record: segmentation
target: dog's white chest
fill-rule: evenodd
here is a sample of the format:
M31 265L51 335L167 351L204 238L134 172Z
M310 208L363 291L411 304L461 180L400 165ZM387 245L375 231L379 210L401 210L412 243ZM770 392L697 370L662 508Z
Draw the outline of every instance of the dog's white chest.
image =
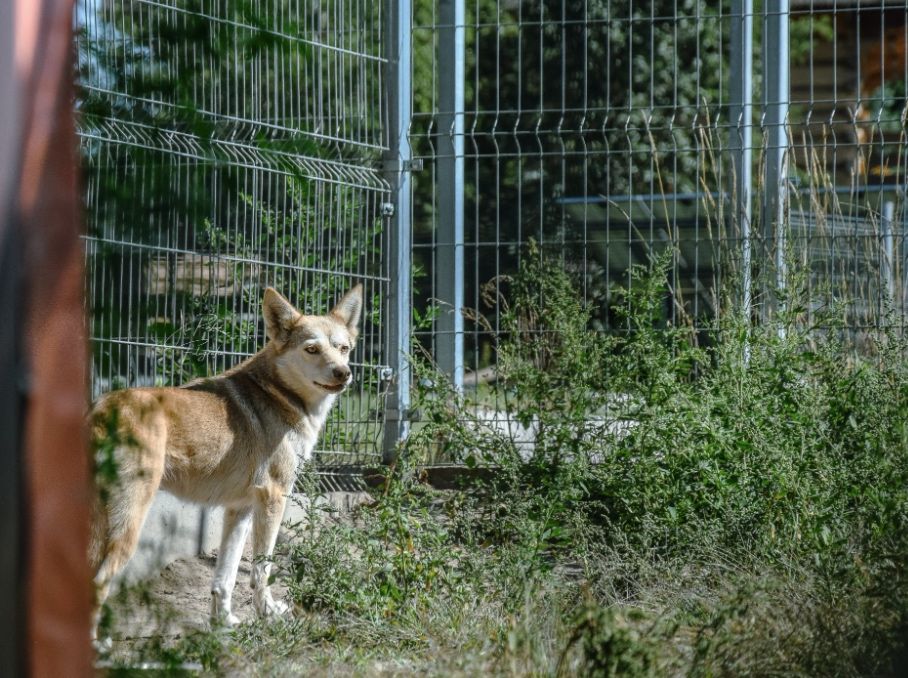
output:
M295 428L288 431L284 438L284 444L294 451L300 461L307 462L311 459L313 451L323 428L329 412L335 400L334 396L330 396L319 401L299 423Z
M310 430L314 427L306 426L296 430L291 430L286 433L283 440L283 447L288 450L292 451L294 455L299 461L306 462L310 460L317 440L318 433L318 429Z

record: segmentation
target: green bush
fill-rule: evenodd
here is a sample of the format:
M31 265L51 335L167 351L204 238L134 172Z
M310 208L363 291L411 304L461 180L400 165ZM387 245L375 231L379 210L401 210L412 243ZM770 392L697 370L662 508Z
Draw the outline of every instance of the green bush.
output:
M650 577L662 578L663 592L650 603L699 635L689 650L690 670L739 672L748 669L736 656L772 670L828 674L890 671L906 631L905 526L908 515L908 380L905 342L893 333L880 332L862 355L844 341L845 330L830 311L821 330L801 326L794 310L774 324L745 331L737 317L720 318L705 341L689 328L667 326L661 316L666 294L666 259L631 271L632 288L616 291L621 330L606 336L588 329L591 314L561 266L532 249L513 282L500 336L498 381L491 397L504 414L535 432L532 451L476 414L481 405L452 391L423 364L421 382L433 385L419 400L428 421L411 440L410 454L457 453L470 465L492 465L498 472L475 516L480 533L499 544L522 544L537 570L565 560L584 563L586 578L607 558L619 559L632 596L652 596ZM614 604L615 579L597 585L603 605ZM584 633L602 634L603 618L594 611ZM594 638L582 641L587 656L602 652ZM633 660L644 675L645 652Z

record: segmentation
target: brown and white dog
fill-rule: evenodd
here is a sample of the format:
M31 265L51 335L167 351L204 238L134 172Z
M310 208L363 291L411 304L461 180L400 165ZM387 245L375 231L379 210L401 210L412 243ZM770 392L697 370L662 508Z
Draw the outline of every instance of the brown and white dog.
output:
M133 555L152 499L159 488L200 504L225 507L223 533L212 587L211 613L212 623L234 624L238 621L231 609L231 598L244 545L252 527L254 562L251 578L255 608L260 616L284 614L287 604L273 599L269 589L269 563L299 460L308 460L334 400L352 381L349 359L357 334L363 300L361 284L356 286L325 316L304 316L271 287L264 292L263 311L269 341L261 351L231 370L214 377L195 380L179 388L135 388L112 392L100 398L90 414L94 448L115 470L114 479L102 487L93 524L90 557L94 568L98 611L108 594L111 581Z

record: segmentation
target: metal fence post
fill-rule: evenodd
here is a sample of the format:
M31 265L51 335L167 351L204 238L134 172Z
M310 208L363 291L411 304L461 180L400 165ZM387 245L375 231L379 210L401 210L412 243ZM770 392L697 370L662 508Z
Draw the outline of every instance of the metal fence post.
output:
M895 203L891 200L887 200L882 204L881 219L881 241L882 246L881 257L881 287L885 292L885 298L890 303L895 303L896 287L894 260L895 256L895 250L893 232L893 224L895 216ZM881 308L879 312L883 313L885 309Z
M462 312L464 301L464 98L465 76L465 0L439 0L438 49L439 99L438 131L436 153L437 160L438 224L436 251L436 294L441 307L437 323L436 360L440 368L449 375L457 389L463 388L464 322Z
M389 142L385 161L392 194L392 202L385 206L389 233L389 277L388 328L385 348L391 380L385 403L385 420L382 454L385 464L395 460L399 444L409 433L410 383L409 355L411 348L411 251L412 243L411 220L411 151L408 136L412 110L411 57L411 34L412 10L410 0L389 0L386 27L386 46L388 57L386 71Z
M764 128L766 132L763 209L763 225L766 242L775 244L775 284L777 292L783 290L786 284L785 239L786 218L788 202L787 198L788 136L787 126L790 100L789 17L789 0L767 0L764 5L764 26L763 51L764 57L763 110Z
M742 316L749 325L752 305L752 253L751 240L753 159L753 0L732 0L731 7L730 49L730 135L729 144L733 165L732 192L735 201L733 215L740 239L741 253Z
M12 676L26 673L23 658L25 612L21 593L24 577L21 546L23 542L22 525L22 441L21 384L22 350L20 341L21 273L19 269L22 253L19 229L15 219L22 126L20 115L23 92L16 64L15 26L16 12L11 1L0 4L0 86L0 117L5 123L0 129L0 312L5 320L0 330L0 374L5 375L0 391L0 430L5 431L0 443L0 542L3 546L0 556L0 628L7 629L5 642L0 642L0 674Z

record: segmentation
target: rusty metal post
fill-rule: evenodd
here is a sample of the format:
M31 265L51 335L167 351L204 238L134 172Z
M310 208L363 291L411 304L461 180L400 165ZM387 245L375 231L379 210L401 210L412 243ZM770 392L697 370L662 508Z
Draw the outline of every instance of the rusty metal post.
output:
M21 243L18 281L21 292L21 319L14 324L22 350L16 371L23 411L18 423L21 477L19 577L21 581L19 619L19 675L91 676L93 655L88 636L93 592L87 560L90 490L90 469L84 430L87 348L83 308L83 253L79 237L81 207L77 187L77 151L73 119L72 0L13 0L12 5L12 41L15 67L12 80L4 79L2 97L12 99L20 124L12 128L13 145L3 144L3 167L12 169L12 185L3 233L17 233ZM2 549L15 548L14 544L2 544Z
M22 618L19 597L22 575L20 564L20 478L21 462L20 439L20 399L16 376L21 358L17 332L19 287L18 263L20 254L13 217L19 150L19 112L16 97L16 77L13 42L14 29L12 3L0 3L0 119L5 122L0 127L0 318L0 430L3 434L0 438L0 627L6 630L0 642L0 675L20 675L22 666L20 659Z

